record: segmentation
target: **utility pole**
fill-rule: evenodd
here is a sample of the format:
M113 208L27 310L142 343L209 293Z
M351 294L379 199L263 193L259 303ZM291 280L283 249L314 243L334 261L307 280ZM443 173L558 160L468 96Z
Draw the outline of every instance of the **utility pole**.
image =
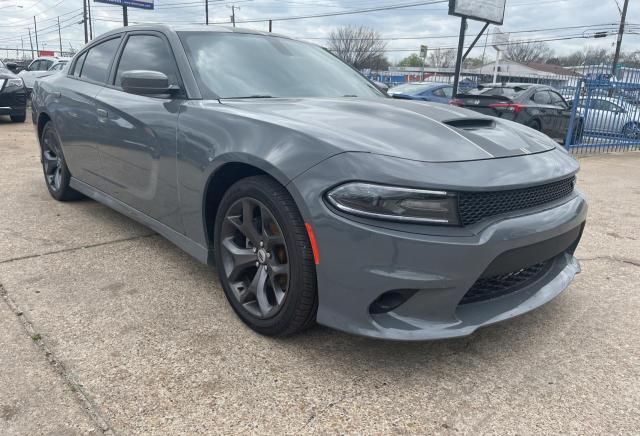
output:
M91 9L90 4L91 0L87 0L87 9L88 17L89 35L89 39L92 40L94 36L92 28L91 13Z
M83 17L84 31L84 35L85 45L89 40L88 36L87 11L87 3L85 3L89 0L83 0Z
M231 6L232 12L231 19L233 27L236 27L235 14L235 9L236 9L235 5L233 5ZM238 9L240 9L239 7Z
M21 38L21 49L22 49L21 51L22 55L21 59L24 59L25 58L24 53L24 41L22 35Z
M31 36L30 28L28 28L29 34L29 38L31 50L32 59L34 59L33 44Z
M273 32L272 31L272 21L270 18L269 23L269 33Z
M63 56L62 51L62 46L61 33L60 24L59 15L57 19L58 26L59 40L60 56Z
M205 0L205 24L208 25L209 25L209 7L208 0Z
M39 49L38 38L37 31L36 18L35 16L33 17L34 21L34 29L36 44L36 50L38 53L39 56Z
M128 26L128 13L127 6L123 4L123 26Z
M628 8L629 0L625 0L621 15L621 19L617 39L616 49L615 53L611 73L614 77L616 73L616 68L619 61L621 46L622 41L625 27L626 16Z

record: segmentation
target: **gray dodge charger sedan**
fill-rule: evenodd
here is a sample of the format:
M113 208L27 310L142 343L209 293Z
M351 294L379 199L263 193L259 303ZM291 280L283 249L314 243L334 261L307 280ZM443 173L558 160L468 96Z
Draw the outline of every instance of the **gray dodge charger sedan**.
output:
M215 264L225 295L238 316L255 331L267 335L292 335L315 322L355 334L401 340L422 340L468 335L480 327L525 313L553 299L568 286L580 268L574 255L588 213L585 199L575 188L577 162L548 137L522 125L455 107L389 99L357 72L320 47L271 34L215 27L174 27L157 25L122 28L98 37L75 56L67 72L38 81L33 92L33 121L37 131L47 189L56 200L67 201L86 195L146 225L204 263Z

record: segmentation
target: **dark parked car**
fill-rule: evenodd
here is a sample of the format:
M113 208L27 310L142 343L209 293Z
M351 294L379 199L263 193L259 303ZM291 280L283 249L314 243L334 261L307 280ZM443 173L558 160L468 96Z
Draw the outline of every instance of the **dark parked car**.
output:
M481 85L463 94L458 94L452 104L474 110L481 113L498 117L517 122L544 133L558 142L564 142L567 131L571 112L571 108L563 97L554 89L545 85L508 83L510 84L491 84ZM580 119L576 127L577 137L581 137L582 124Z
M415 83L408 83L392 88L387 92L389 96L399 99L418 100L435 102L447 104L451 101L453 88L451 85L445 83L431 82L419 82Z
M254 330L267 335L289 335L317 322L360 335L403 340L431 339L467 335L480 327L525 313L553 299L567 287L580 268L574 254L587 215L586 201L574 187L578 164L568 153L544 135L520 125L459 108L386 98L369 80L320 47L267 33L207 26L175 27L153 25L127 27L104 34L82 49L65 72L36 81L33 96L33 120L39 138L46 186L56 200L71 200L84 194L149 226L200 261L216 265L224 293L238 316Z
M4 64L0 60L0 115L9 115L12 122L24 122L26 118L26 90L22 79L6 68Z

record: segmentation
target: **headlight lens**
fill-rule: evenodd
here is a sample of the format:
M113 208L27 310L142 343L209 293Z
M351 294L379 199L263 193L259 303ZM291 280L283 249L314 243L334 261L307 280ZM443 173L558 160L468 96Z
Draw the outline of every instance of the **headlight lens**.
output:
M356 215L372 218L408 222L453 225L459 225L456 197L452 194L442 191L425 190L388 186L357 182L353 182L336 187L327 193L326 197L330 204L342 211Z
M14 78L12 79L8 79L5 85L5 89L14 88L12 87L21 88L23 87L23 80L20 78Z

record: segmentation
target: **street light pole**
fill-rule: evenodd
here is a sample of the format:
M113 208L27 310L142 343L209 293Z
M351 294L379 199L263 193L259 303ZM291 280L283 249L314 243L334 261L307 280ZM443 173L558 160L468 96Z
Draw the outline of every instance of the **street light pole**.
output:
M83 0L83 21L82 21L84 25L84 35L85 45L89 40L88 36L87 9L87 1L89 0Z
M205 0L205 24L208 25L209 25L209 1L207 0Z
M63 56L62 51L62 44L61 35L60 22L59 17L58 15L57 22L58 26L59 40L60 56Z
M128 13L127 6L123 4L123 26L128 26Z

